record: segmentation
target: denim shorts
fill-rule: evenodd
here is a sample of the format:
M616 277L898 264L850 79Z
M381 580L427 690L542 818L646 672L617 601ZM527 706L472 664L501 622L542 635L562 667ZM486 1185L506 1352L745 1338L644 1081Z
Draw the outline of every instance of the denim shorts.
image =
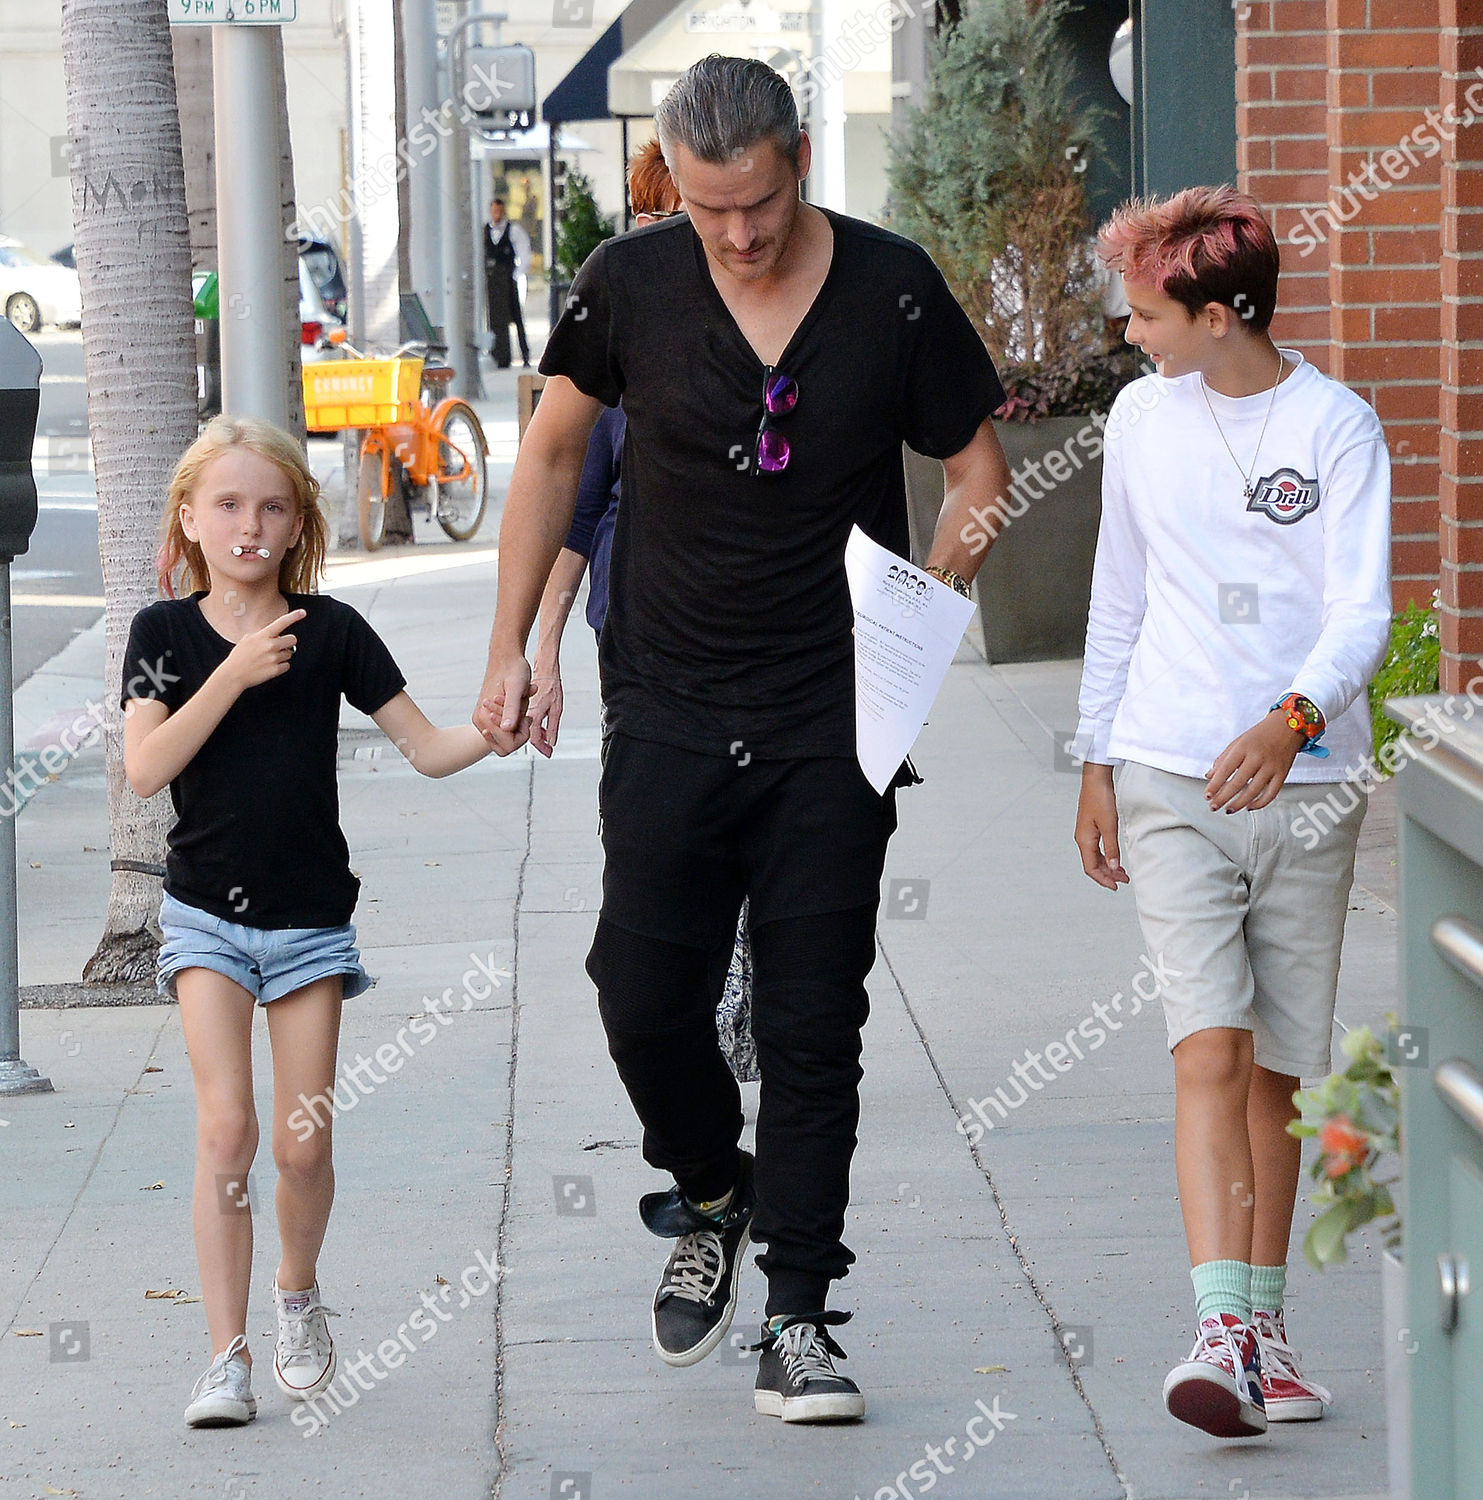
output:
M177 998L175 976L182 970L195 967L211 969L231 979L254 996L258 1004L267 1004L321 979L337 974L343 976L345 999L354 998L375 983L361 965L352 923L333 928L261 929L225 921L201 909L183 903L165 893L159 918L164 940L158 956L157 992Z

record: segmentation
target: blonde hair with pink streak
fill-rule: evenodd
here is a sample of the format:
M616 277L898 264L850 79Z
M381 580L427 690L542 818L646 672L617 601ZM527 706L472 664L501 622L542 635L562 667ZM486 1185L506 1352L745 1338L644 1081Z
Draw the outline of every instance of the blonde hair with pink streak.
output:
M1183 305L1193 316L1211 302L1231 307L1251 331L1264 332L1271 323L1276 304L1280 258L1275 236L1256 200L1224 185L1190 187L1167 198L1133 199L1118 208L1098 233L1098 250L1103 261L1129 281L1146 284Z

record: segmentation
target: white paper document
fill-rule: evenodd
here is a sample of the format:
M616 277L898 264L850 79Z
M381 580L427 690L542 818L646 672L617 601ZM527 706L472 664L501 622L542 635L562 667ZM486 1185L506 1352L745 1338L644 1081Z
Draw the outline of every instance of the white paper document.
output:
M867 779L880 794L885 792L917 738L974 610L973 601L874 542L857 526L852 529L844 558L854 613L857 757Z

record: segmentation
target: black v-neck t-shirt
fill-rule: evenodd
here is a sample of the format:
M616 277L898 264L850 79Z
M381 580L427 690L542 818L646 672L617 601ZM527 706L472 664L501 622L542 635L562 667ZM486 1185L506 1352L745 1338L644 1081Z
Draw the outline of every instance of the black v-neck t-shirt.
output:
M288 672L242 692L205 742L169 786L177 820L169 836L164 889L177 900L230 922L263 929L340 927L351 920L359 889L339 821L336 771L341 694L366 715L375 713L405 688L405 680L381 638L354 608L327 595L289 594L288 608L308 611L292 629L297 644ZM122 698L158 698L174 713L201 688L234 647L208 623L200 608L203 591L183 599L159 601L141 610L132 623L123 666Z
M797 380L798 404L774 423L791 445L790 463L781 475L752 473L766 371L717 290L702 243L684 215L605 241L584 263L539 367L545 375L566 375L586 394L627 413L621 494L611 560L609 611L600 644L603 695L610 725L623 734L710 754L770 758L855 755L853 619L844 566L844 548L853 523L896 554L908 554L909 538L901 444L938 459L959 453L1005 397L986 348L925 250L890 231L825 210L834 236L826 280L775 368Z

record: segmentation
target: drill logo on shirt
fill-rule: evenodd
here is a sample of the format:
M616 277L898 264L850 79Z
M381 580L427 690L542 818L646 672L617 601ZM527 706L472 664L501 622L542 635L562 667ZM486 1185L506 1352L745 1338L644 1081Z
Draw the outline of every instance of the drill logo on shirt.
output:
M1282 467L1258 481L1247 507L1247 511L1261 511L1278 524L1291 525L1316 509L1320 502L1318 480L1305 478L1297 471L1289 467Z

